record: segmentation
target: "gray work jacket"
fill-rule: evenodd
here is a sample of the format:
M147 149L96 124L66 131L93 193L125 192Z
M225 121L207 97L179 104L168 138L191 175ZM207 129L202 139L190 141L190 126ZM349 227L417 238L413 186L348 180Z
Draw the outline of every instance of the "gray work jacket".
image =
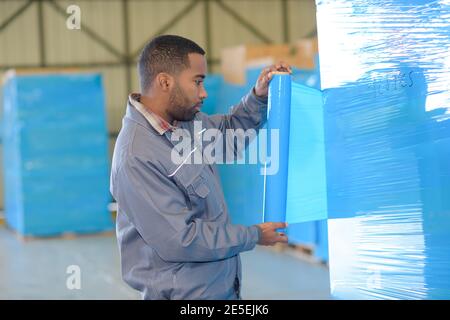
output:
M123 279L133 288L141 292L143 299L240 299L241 267L239 253L253 249L259 239L259 229L255 226L231 225L217 169L214 164L179 164L172 161L171 152L175 145L170 139L170 131L160 135L136 108L128 103L122 126L115 145L111 173L110 190L118 205L116 228ZM252 91L241 99L228 115L208 115L198 112L192 121L178 122L178 126L190 132L195 137L193 121L202 121L203 129L215 128L223 132L227 129L259 129L265 121L267 99L256 97Z

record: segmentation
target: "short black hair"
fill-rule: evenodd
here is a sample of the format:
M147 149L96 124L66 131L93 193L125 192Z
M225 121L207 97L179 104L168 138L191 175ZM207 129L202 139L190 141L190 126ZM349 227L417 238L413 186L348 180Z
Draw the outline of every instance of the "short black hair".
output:
M139 56L138 65L138 70L140 81L141 91L144 92L149 88L152 82L159 73L164 72L174 75L189 67L189 61L188 54L193 53L204 55L205 51L197 44L189 39L174 35L163 35L155 38L146 44Z

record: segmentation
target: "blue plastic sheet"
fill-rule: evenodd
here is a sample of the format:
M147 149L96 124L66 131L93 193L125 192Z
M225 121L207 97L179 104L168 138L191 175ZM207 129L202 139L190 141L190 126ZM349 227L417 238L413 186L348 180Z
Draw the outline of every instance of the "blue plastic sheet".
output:
M41 236L71 232L81 233L108 230L113 229L112 220L107 208L110 201L109 186L108 139L107 135L104 96L101 76L97 74L43 74L13 75L8 78L3 89L3 165L5 188L5 214L8 225L23 235Z
M288 184L286 220L289 224L318 220L328 219L326 170L324 136L323 102L322 97L322 93L318 90L301 85L293 82L292 87L291 125L290 136Z
M269 86L267 117L267 157L264 164L265 185L263 219L266 222L284 222L286 218L287 178L288 173L289 151L290 120L291 98L291 77L289 73L274 74ZM278 153L278 155L268 154L269 150L271 152ZM278 147L272 147L275 143ZM271 159L270 163L268 159Z
M323 116L321 92L317 90L312 90L310 86L317 88L319 79L318 70L301 70L293 68L292 83L289 150L287 197L284 197L287 206L286 220L290 223L286 231L291 243L303 244L313 247L313 251L317 258L324 261L328 260L327 225L327 220L315 221L308 221L307 217L300 214L305 212L305 206L301 206L299 192L303 190L312 190L316 193L322 192L326 186L323 179L325 166L323 143ZM223 188L229 212L233 223L250 225L263 222L264 182L264 177L261 173L261 164L250 165L234 164L219 165ZM211 103L208 108L207 113L228 113L230 106L234 104L251 89L260 73L261 69L248 69L247 74L248 84L241 86L226 83L220 75L208 75L205 85L208 92L207 103ZM323 216L327 201L323 200L308 204L309 216L318 211ZM304 151L309 155L305 158L301 158ZM311 131L312 125L318 128ZM244 155L248 160L248 153ZM267 129L267 125L262 128Z
M326 160L330 274L332 296L342 299L450 299L450 3L446 1L379 0L375 1L335 0L331 1L317 0L317 14L324 109L324 120Z

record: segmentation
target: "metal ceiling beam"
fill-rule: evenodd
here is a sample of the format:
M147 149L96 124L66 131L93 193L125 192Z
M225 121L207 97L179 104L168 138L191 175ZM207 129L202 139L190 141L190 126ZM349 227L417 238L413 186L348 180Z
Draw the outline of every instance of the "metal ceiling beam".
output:
M127 62L125 67L126 69L126 93L127 95L131 92L132 88L132 77L130 63L130 44L129 37L130 39L129 24L129 12L128 1L126 0L122 0L122 14L123 22L124 44L124 54L126 58L126 62Z
M283 29L283 42L288 43L289 43L290 39L289 24L289 15L288 4L287 0L281 0L282 19Z
M204 15L205 27L204 25L205 33L206 51L208 57L212 56L211 28L211 24L210 15L211 15L210 11L210 7L209 0L204 0Z
M1 24L0 25L0 32L1 32L10 24L26 11L30 6L33 2L34 1L29 1L26 3L17 10Z
M138 55L146 43L142 44L140 48L133 53L130 53L129 32L129 11L128 2L138 2L143 0L114 0L123 2L123 17L125 41L124 44L124 53L122 53L107 41L101 37L90 28L85 25L82 26L81 31L87 35L113 55L120 60L116 62L82 63L65 63L47 64L44 43L45 32L40 32L40 65L19 64L11 65L0 65L0 70L5 70L11 68L19 68L28 69L38 67L44 65L48 67L66 67L85 68L112 67L123 66L127 67L127 92L131 87L132 72L131 68L135 65L135 61ZM206 48L208 55L207 62L211 65L220 64L220 59L212 58L212 41L211 30L212 26L211 15L211 2L215 3L247 29L263 41L270 44L273 41L266 36L220 0L185 0L190 2L169 21L156 32L152 37L162 34L172 27L191 12L199 2L204 2L205 34ZM58 0L29 0L0 25L0 31L4 29L19 16L34 2L38 2L42 6L43 2L47 2L57 13L66 18L66 11L58 4ZM46 19L41 19L39 30L43 30L43 21ZM144 0L149 2L164 1L162 0ZM38 11L42 11L42 7Z
M39 53L40 67L45 67L46 65L46 61L45 40L44 20L43 7L43 3L44 2L40 1L37 4L38 8L37 13L38 28L39 46Z
M116 61L112 62L103 62L81 63L75 63L77 62L69 63L58 63L46 64L46 68L73 68L88 69L98 68L121 67L128 66L131 68L135 67L135 62L131 61L126 62L120 61ZM39 64L13 64L9 65L0 65L0 71L4 71L10 69L34 69L39 67ZM220 59L207 59L208 63L214 65L220 63Z
M82 23L80 31L86 34L87 35L96 42L103 47L109 52L121 60L125 60L127 58L123 54L107 41L100 36L90 28ZM48 0L48 4L59 14L66 18L67 18L67 16L66 11L62 8L53 0Z
M78 63L58 63L46 64L46 68L72 68L89 69L94 68L115 67L120 67L126 65L122 62L108 62ZM0 70L2 71L10 69L35 69L40 67L39 64L13 64L9 65L0 65Z
M169 21L150 37L148 38L150 39L164 33L178 23L181 19L188 15L190 11L192 11L199 2L199 0L193 0L185 7L181 10ZM140 53L147 43L148 39L147 38L146 42L141 45L138 50L137 50L131 55L131 59L135 59Z
M218 5L227 13L243 26L257 37L263 41L263 42L268 44L273 43L273 41L265 35L249 22L241 16L235 11L220 0L216 0L215 2Z

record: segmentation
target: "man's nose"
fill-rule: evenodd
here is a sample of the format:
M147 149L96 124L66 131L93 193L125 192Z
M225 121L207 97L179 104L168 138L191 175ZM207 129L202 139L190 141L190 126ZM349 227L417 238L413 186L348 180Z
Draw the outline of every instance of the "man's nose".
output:
M203 100L207 98L208 96L207 92L203 87L200 93L200 99Z

